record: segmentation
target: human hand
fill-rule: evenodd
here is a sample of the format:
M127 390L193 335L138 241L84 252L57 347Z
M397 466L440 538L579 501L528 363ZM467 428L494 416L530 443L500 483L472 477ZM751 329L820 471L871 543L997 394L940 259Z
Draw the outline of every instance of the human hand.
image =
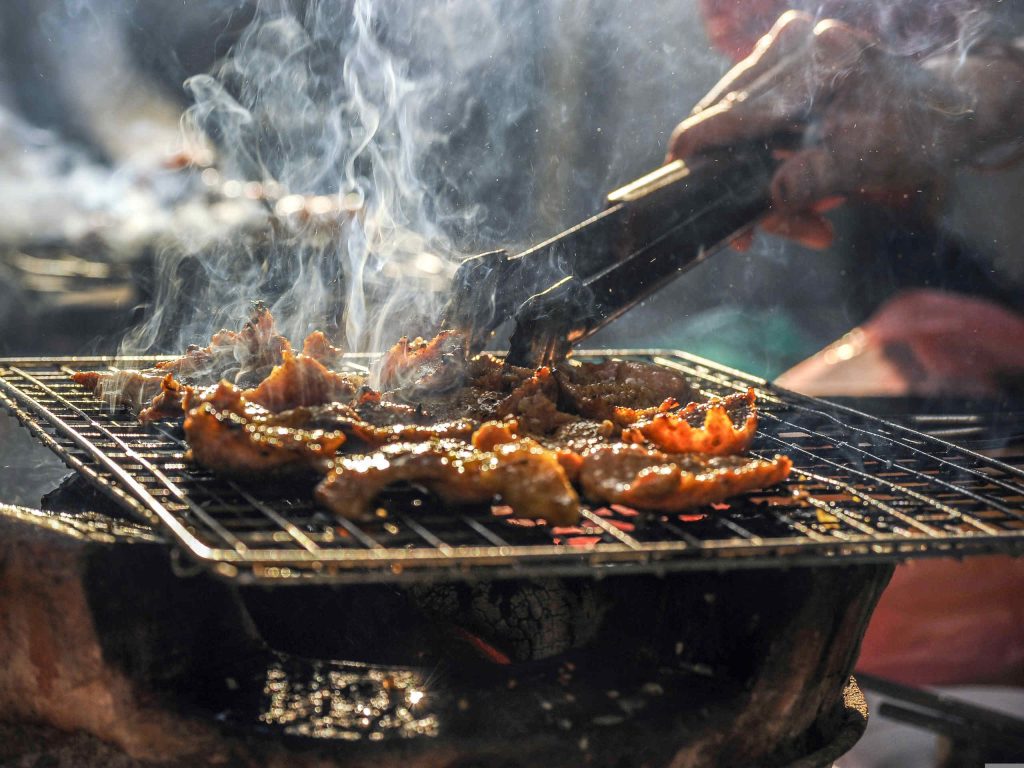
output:
M787 237L810 247L825 248L832 242L832 229L822 214L852 194L916 191L942 175L969 144L964 117L971 107L943 68L887 53L865 34L832 19L815 23L808 15L793 11L784 14L748 57L735 66L695 107L692 114L675 129L669 144L668 159L684 159L712 148L786 132L800 132L804 143L798 150L780 154L781 162L771 183L772 212L759 224L766 231ZM752 231L737 237L737 247L749 245Z

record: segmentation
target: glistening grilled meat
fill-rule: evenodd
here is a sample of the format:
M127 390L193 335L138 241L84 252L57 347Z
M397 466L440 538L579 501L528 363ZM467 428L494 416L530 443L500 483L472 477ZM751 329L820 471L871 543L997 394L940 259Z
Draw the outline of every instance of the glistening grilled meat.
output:
M385 355L375 373L383 388L370 389L362 376L337 372L324 365L338 354L320 333L308 337L301 354L275 341L273 369L248 389L225 382L203 389L183 384L164 370L156 393L142 372L120 372L135 389L125 389L134 404L154 399L141 418L163 417L181 408L187 411L184 428L193 461L211 470L258 479L283 473L315 472L325 476L315 492L320 503L342 517L360 519L371 513L377 496L394 483L413 483L430 490L449 505L503 503L519 517L545 518L551 524L571 524L579 518L579 494L596 503L619 503L652 510L675 511L697 507L782 481L791 469L787 458L759 459L738 455L749 446L757 425L754 392L681 405L694 391L679 373L631 361L567 365L558 370L513 368L486 354L467 361L462 335L447 331L428 341L403 339ZM251 338L273 338L258 322L247 331Z
M700 398L699 392L678 372L633 361L609 360L601 363L567 363L558 370L558 377L562 395L571 411L587 418L612 419L616 408L642 409L656 406L670 399L678 403L687 403Z
M579 499L555 452L547 450L528 437L494 445L493 450L481 450L460 441L432 441L424 443L388 445L370 454L355 456L340 456L333 462L331 471L316 489L316 499L340 516L352 519L363 519L372 508L372 502L386 487L401 482L415 482L431 490L442 500L450 504L489 503L497 496L523 517L542 518L554 525L572 524L579 519Z
M680 511L722 501L731 496L773 485L786 479L793 465L786 456L776 456L769 461L740 455L718 456L691 453L667 454L642 445L617 443L593 448L585 452L579 474L579 483L586 497L598 502L623 504L644 509L668 511Z
M243 386L260 384L274 368L288 359L295 359L291 345L287 339L276 332L272 315L263 304L256 304L251 318L240 331L221 330L213 335L208 346L190 345L181 357L156 363L152 368L138 370L130 369L101 372L76 372L71 378L113 406L128 406L143 422L182 417L180 406L186 393L195 387L211 386L224 379ZM324 369L340 360L343 351L332 345L322 332L316 331L306 337L299 359L307 370L314 365ZM272 397L273 381L267 387L267 397ZM348 380L356 387L363 382ZM334 394L333 389L324 396ZM308 377L315 378L315 371Z
M180 358L155 364L154 370L172 374L180 382L197 385L211 385L222 379L227 379L240 384L253 383L263 378L271 367L279 363L284 352L292 350L288 340L277 333L272 315L263 304L255 304L250 320L238 332L222 330L214 334L208 346L190 345Z
M543 367L517 385L497 406L496 414L501 417L515 417L527 432L538 434L547 434L553 432L561 426L577 420L578 416L560 410L558 406L559 394L559 383L548 367Z
M183 401L193 391L192 387L182 384L175 380L172 374L167 374L161 382L160 392L151 398L149 405L138 412L138 418L143 423L180 418L183 412Z
M443 331L428 341L420 338L410 341L407 337L403 337L383 355L377 367L380 388L384 390L407 391L411 397L417 393L446 391L460 385L465 377L468 356L466 340L462 333L450 330Z
M341 404L326 406L333 420L330 427L321 426L307 408L273 414L258 404L245 398L242 391L227 382L223 382L194 401L196 395L186 396L184 430L189 447L189 457L202 466L232 475L251 476L314 467L320 462L334 455L348 438L337 422L345 418L356 420L356 415L348 406Z
M302 354L296 355L287 349L283 354L281 363L273 368L267 377L254 388L246 391L246 398L273 411L287 410L301 406L321 405L334 402L350 402L365 383L364 377L358 375L331 371L315 359Z
M112 407L127 407L137 413L148 407L153 399L162 393L164 380L169 374L164 371L153 369L137 370L131 369L98 372L94 371L74 372L71 377L75 382L91 391L97 399L105 401Z
M442 438L468 440L476 427L475 422L464 420L428 424L405 421L388 412L388 404L328 402L310 406L302 405L275 413L226 381L198 396L193 393L185 402L187 413L184 429L193 460L208 468L234 475L254 475L271 470L277 472L320 466L350 440L355 441L363 450L398 442L409 444Z
M660 410L652 415L642 417L623 430L622 439L628 443L639 443L650 442L662 450L672 453L694 452L725 456L739 453L747 449L755 434L757 426L757 416L754 408L755 394L752 388L744 395L731 396L731 399L713 398L705 403L691 403L684 408ZM747 414L740 426L735 425L729 409L735 410L737 405L745 405Z

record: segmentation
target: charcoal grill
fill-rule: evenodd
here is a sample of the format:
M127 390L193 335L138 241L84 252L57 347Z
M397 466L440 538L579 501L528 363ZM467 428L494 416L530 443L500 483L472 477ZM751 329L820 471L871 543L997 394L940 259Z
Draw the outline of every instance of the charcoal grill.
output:
M511 517L499 506L446 510L417 493L395 493L382 500L376 521L367 525L336 519L316 507L309 487L243 485L192 466L184 459L185 445L174 425L141 426L127 410L113 410L67 378L72 370L106 370L116 363L110 358L0 360L0 397L20 421L69 465L132 514L159 525L185 553L220 576L246 583L338 583L589 575L886 562L921 557L1024 551L1024 470L842 406L775 388L765 381L682 352L659 350L612 350L579 354L647 361L682 372L709 396L756 388L762 416L752 454L788 453L795 465L791 478L783 485L688 514L648 514L620 506L584 508L581 524L566 529ZM159 358L139 357L117 359L117 366L145 367ZM353 355L345 360L349 369L365 369L372 357Z

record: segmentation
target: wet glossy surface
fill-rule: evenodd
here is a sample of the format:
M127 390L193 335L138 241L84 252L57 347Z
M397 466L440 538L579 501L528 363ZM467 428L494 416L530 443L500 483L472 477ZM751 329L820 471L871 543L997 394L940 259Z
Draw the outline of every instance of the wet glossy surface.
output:
M659 724L679 726L677 713L690 711L694 728L701 726L701 712L732 699L739 687L714 677L710 668L684 663L681 658L671 663L640 669L627 661L619 671L595 660L566 658L549 664L484 667L470 663L464 668L384 668L345 662L330 662L270 653L264 659L252 659L250 671L226 677L220 690L208 691L209 700L197 702L228 725L304 739L367 743L423 737L442 737L468 741L513 738L518 734L564 736L571 731L578 743L607 736L620 728L631 728L637 719L649 727Z
M38 507L43 495L53 490L70 471L60 458L37 441L4 409L0 407L0 503Z

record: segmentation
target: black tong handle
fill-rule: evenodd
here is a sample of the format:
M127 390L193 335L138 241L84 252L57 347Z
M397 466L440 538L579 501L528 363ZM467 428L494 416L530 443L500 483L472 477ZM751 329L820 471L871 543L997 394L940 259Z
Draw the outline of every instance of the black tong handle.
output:
M600 258L578 259L571 270L523 302L515 313L516 329L511 341L508 363L531 367L559 360L568 353L572 345L591 335L716 251L729 238L764 215L769 209L769 185L777 165L773 155L776 144L758 142L715 152L686 163L676 161L611 193L607 213L614 212L615 227Z
M593 333L710 253L720 243L761 216L768 209L768 187L775 168L774 141L748 144L717 151L685 163L673 162L609 194L607 209L570 229L514 257L498 250L467 259L455 274L450 299L442 315L439 327L466 331L471 353L482 349L495 329L513 316L517 322L510 358L516 364L537 365L565 355L571 344Z

